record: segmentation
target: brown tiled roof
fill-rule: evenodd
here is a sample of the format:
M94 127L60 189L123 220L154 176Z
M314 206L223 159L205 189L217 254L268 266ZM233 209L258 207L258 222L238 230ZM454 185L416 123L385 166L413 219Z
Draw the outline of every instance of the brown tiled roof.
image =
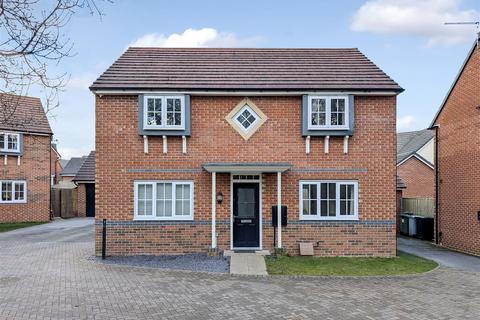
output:
M14 95L10 94L0 94L0 130L5 130L20 131L32 133L52 134L52 131L45 113L39 98Z
M340 49L290 49L190 48L130 48L92 84L90 90L120 90L124 89L151 90L165 89L180 90L386 90L400 92L404 90L356 48Z
M95 151L92 151L85 160L75 176L73 180L73 181L78 182L89 182L94 183L95 181Z

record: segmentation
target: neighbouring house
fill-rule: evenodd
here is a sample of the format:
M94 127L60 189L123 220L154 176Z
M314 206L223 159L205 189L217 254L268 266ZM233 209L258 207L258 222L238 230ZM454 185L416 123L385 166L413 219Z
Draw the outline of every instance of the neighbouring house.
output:
M50 217L50 191L52 170L51 165L52 147L51 143L52 131L41 102L38 98L5 94L0 94L0 107L2 111L0 119L0 222L47 221Z
M299 254L299 243L311 243L317 256L394 256L396 252L396 97L403 89L357 49L212 49L130 48L89 87L96 96L96 254L101 252L102 219L106 219L107 237L106 247L108 255L167 254L231 250L266 250L281 249L291 254ZM286 212L287 225L274 229L272 225L272 212ZM275 221L281 226L283 213Z
M434 158L434 136L431 130L425 129L425 130L397 133L397 174L405 183L406 187L403 191L403 198L429 198L433 199L435 196L435 181Z
M63 168L60 153L58 152L56 144L52 143L51 148L50 164L51 172L51 186L53 186L57 184L60 180L61 179L60 174L62 172Z
M79 169L80 169L86 158L86 156L82 156L84 157L72 157L66 164L63 168L60 174L61 180L61 181L65 182L69 182L73 180L77 173Z
M84 161L82 165L75 176L72 181L77 185L77 212L78 216L85 217L95 217L95 151L92 151L89 155Z
M401 213L401 205L403 196L403 192L406 188L406 185L404 181L397 175L396 178L396 211L397 213Z
M432 129L436 130L437 152L437 222L437 241L447 247L475 254L480 255L480 115L480 46L475 42L432 122Z

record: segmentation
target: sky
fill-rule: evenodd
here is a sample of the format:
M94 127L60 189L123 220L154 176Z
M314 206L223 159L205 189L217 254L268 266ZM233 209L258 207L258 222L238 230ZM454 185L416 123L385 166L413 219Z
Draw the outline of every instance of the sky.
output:
M230 1L210 0L196 1L192 0L156 1L113 0L113 3L99 3L105 15L101 19L84 12L77 14L65 28L65 33L73 42L75 55L64 60L56 67L70 74L70 81L60 96L60 106L49 113L50 121L62 158L85 155L94 149L95 133L95 99L87 87L130 46L219 47L332 47L358 48L369 58L406 90L398 96L397 115L398 131L416 130L428 127L446 94L475 39L475 26L445 26L443 22L480 20L480 0L373 0L309 1L258 0Z

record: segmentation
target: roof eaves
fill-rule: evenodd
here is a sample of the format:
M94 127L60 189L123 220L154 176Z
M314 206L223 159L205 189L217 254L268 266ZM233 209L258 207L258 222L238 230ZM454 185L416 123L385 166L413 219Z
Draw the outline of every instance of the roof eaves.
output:
M475 41L467 56L462 65L457 75L454 80L441 104L439 109L437 111L430 125L429 129L434 128L436 124L435 124L437 119L451 94L458 81L464 70L468 62L476 49L478 40L475 40Z

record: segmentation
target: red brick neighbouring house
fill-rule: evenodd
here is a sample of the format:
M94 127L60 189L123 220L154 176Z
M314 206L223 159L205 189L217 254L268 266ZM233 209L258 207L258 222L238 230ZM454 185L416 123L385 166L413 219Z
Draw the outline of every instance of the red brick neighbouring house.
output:
M77 185L77 204L78 216L85 217L95 217L95 151L92 151L86 158L76 174L72 181Z
M435 181L434 158L434 133L430 130L427 129L418 131L397 133L397 174L404 182L406 186L403 190L403 198L429 198L433 199L435 196Z
M461 68L459 73L434 119L431 126L436 128L438 156L437 160L438 172L437 180L438 194L437 204L438 208L438 240L444 246L480 255L480 115L480 50L475 43Z
M334 256L394 256L396 252L395 210L396 176L395 160L396 140L396 97L403 89L356 49L195 49L130 48L90 86L96 98L96 253L101 249L102 220L107 219L107 255L168 254L234 249L272 250L274 246L298 255L300 242L313 243L315 255ZM274 231L272 224L272 208L287 206L288 225Z
M1 94L0 99L0 107L3 111L0 118L0 222L43 221L50 220L50 196L51 174L55 171L51 171L51 140L52 132L39 98Z

